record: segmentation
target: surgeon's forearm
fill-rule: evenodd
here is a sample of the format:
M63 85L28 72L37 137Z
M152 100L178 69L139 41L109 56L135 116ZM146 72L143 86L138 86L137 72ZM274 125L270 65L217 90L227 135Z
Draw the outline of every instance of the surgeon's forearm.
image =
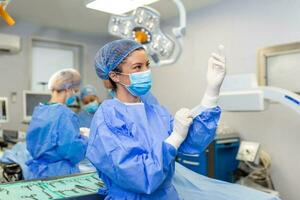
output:
M216 107L219 99L219 92L218 94L213 96L208 94L209 93L205 93L203 97L200 105L201 105L206 108L211 108Z
M217 107L217 104L219 97L212 98L208 96L204 95L204 96L200 104L196 106L192 109L191 110L191 114L193 118L195 118L201 114L203 112L208 109Z
M187 139L183 142L178 150L180 152L190 154L197 154L201 153L214 138L216 133L216 129L217 129L221 113L221 109L218 107L214 107L216 108L208 108L210 109L205 108L205 110L200 113L193 121L193 125L190 127Z
M172 132L169 137L168 136L165 140L165 142L171 145L177 150L183 142L185 138L180 137L179 135L174 132Z
M81 138L76 141L74 141L71 145L73 146L72 151L68 153L67 158L69 160L74 164L76 164L83 160L85 157L87 146L87 141L88 141L87 137L83 136L81 136Z

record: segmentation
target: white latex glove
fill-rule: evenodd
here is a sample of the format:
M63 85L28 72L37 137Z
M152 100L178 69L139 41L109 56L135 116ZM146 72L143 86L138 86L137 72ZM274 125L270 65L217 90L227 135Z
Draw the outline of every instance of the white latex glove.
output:
M220 89L226 74L225 59L226 58L215 53L212 53L211 56L208 61L208 69L206 79L207 77L207 87L203 98L201 104L205 107L216 107L219 96Z
M165 141L173 146L177 149L178 149L187 136L188 131L193 119L191 115L190 110L186 108L181 108L180 110L176 112L174 119L174 126L173 131L170 135Z
M88 137L89 137L90 133L90 129L85 127L81 127L80 129L80 133L85 136Z

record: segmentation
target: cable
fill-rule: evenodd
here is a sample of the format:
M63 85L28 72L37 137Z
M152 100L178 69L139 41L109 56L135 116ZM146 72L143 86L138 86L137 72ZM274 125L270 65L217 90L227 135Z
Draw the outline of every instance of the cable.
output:
M269 154L262 150L261 149L259 156L260 162L258 166L256 166L252 163L248 162L245 162L245 163L249 168L253 170L246 178L248 178L254 182L260 185L262 185L268 188L273 189L274 189L274 186L270 177L270 169L269 171L271 164L271 158Z

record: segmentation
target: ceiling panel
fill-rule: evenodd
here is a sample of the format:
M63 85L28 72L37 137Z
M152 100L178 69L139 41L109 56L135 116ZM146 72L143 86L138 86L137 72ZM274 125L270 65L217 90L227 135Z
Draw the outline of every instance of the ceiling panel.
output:
M14 0L8 5L7 9L17 22L20 21L32 23L46 27L57 28L77 32L96 34L107 34L107 24L110 15L102 12L86 8L84 0ZM161 0L151 5L151 6L160 12L163 19L171 18L177 15L176 5L170 0ZM186 8L187 12L201 8L210 4L218 2L220 0L182 0Z

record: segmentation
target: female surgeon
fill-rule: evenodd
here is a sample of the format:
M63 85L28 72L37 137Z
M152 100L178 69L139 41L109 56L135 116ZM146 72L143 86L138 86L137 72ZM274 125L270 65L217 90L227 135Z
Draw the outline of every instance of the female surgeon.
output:
M67 175L79 172L78 165L79 162L84 159L87 145L87 137L81 135L79 129L79 122L76 114L64 104L77 90L78 92L81 79L79 72L73 69L64 69L53 74L49 81L48 86L52 93L50 101L35 107L32 117L32 119L28 129L26 138L27 148L32 158L28 161L26 163L29 169L29 175L25 179L30 179L43 178L53 176Z
M220 115L220 108L216 106L221 85L225 75L225 58L215 54L210 57L207 76L208 84L206 91L201 103L196 109L199 114L193 118L190 109L184 108L177 111L174 118L163 106L149 102L143 102L140 97L150 90L152 83L149 61L145 51L139 43L131 40L122 39L110 42L101 48L96 55L95 60L96 73L102 80L109 80L117 96L113 99L103 101L95 114L91 124L91 129L87 153L87 157L97 169L99 175L104 182L107 188L100 189L99 193L103 194L107 193L106 199L121 200L140 200L149 199L175 200L179 198L177 192L172 184L172 177L174 173L175 159L177 152L194 154L202 152L214 138L217 125Z

